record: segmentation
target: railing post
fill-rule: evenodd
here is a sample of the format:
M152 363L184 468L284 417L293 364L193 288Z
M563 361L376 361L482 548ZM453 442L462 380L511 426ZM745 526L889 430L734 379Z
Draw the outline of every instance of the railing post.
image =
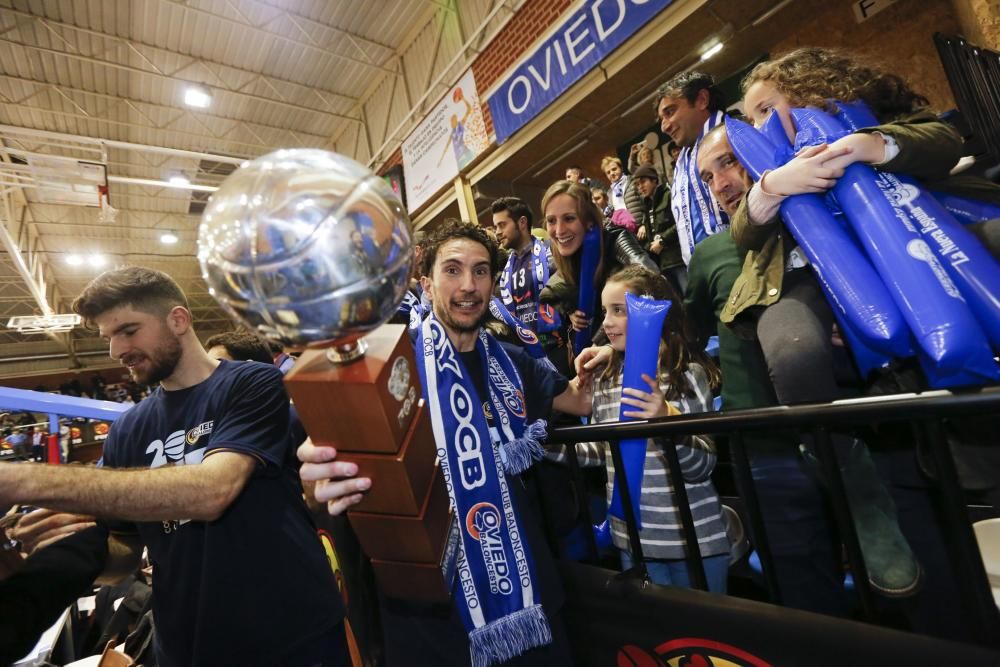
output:
M573 479L574 487L582 509L585 526L586 541L592 562L596 564L599 559L599 552L593 530L594 519L590 509L590 504L586 486L583 482L582 473L575 446L571 444L566 446L566 456Z
M708 591L707 579L701 555L693 518L674 440L671 436L667 441L664 451L670 474L670 481L674 491L675 505L678 512L685 541L685 560L692 587Z
M643 578L647 579L647 572L638 529L635 519L636 514L634 505L629 491L618 440L610 440L609 444L615 471L615 483L619 491L625 516L626 527L628 534L633 564ZM608 514L609 532L611 529L611 518Z
M877 620L874 606L873 595L869 582L867 569L854 523L838 461L827 428L819 425L813 431L816 455L820 463L823 478L830 493L830 499L841 538L844 540L849 563L852 571L856 590L860 601L864 618L873 622Z
M970 623L973 636L983 645L1000 646L1000 617L966 508L965 498L960 485L954 460L938 419L922 422L922 430L936 469L945 520L944 530L947 537L947 545L953 561L953 569L960 589L964 610Z
M770 548L763 519L763 515L752 474L752 470L741 431L735 431L730 438L730 446L737 488L743 499L749 515L751 535L760 559L765 581L771 601L778 605L783 604L772 554Z

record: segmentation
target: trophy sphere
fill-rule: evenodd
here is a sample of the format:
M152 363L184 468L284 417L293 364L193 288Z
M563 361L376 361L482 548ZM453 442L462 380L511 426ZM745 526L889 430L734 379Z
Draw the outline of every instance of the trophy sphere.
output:
M332 344L344 346L388 320L394 314L405 293L414 260L412 230L404 208L386 181L355 161L335 153L312 149L279 150L246 163L229 176L208 202L199 227L198 258L209 292L226 312L252 330L289 345Z

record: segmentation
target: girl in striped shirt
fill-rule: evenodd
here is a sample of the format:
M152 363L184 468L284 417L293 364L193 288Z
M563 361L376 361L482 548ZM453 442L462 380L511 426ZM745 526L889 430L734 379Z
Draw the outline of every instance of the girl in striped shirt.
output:
M605 312L603 326L609 345L584 350L576 366L583 374L580 381L589 381L582 364L595 358L606 365L594 377L593 422L618 422L620 402L635 409L624 416L645 419L712 410L712 391L719 383L719 370L696 346L689 344L682 300L662 276L635 264L622 269L608 279L602 292L602 305ZM655 584L691 586L684 557L686 547L665 452L670 443L664 438L648 439L640 505L642 525L640 537L649 577ZM675 444L709 586L712 592L725 593L730 548L723 520L720 500L710 477L717 459L714 444L709 436L687 436ZM665 321L660 343L658 383L644 374L650 390L621 389L628 318L625 302L625 292L673 302ZM603 458L607 472L607 499L610 504L615 476L610 448L607 442L590 442L576 444L580 465L599 465ZM626 523L610 516L613 543L620 551L624 570L632 566Z

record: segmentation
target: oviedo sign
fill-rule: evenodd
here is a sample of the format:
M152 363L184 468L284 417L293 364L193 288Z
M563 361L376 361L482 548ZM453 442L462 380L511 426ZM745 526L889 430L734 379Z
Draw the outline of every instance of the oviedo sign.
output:
M555 34L524 59L488 100L498 144L502 143L554 101L567 89L668 5L672 0L592 0L557 28Z

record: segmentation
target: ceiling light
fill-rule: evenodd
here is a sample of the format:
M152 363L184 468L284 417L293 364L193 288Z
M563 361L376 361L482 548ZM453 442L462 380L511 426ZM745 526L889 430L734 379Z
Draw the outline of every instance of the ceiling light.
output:
M184 97L184 103L189 106L199 108L206 108L210 106L212 98L205 90L198 87L190 86L185 90Z
M160 242L169 245L178 243L179 238L175 233L171 232L164 232L160 237Z
M90 262L91 266L98 268L104 267L107 261L105 257L100 254L95 253L90 256Z
M700 62L704 62L711 58L720 52L723 48L723 44L720 42L711 47L700 56Z
M76 254L68 254L65 259L66 263L72 266L78 266L82 265L83 261L82 257Z
M191 185L190 180L186 176L182 175L174 175L169 177L168 182L173 185L179 187L185 187Z

